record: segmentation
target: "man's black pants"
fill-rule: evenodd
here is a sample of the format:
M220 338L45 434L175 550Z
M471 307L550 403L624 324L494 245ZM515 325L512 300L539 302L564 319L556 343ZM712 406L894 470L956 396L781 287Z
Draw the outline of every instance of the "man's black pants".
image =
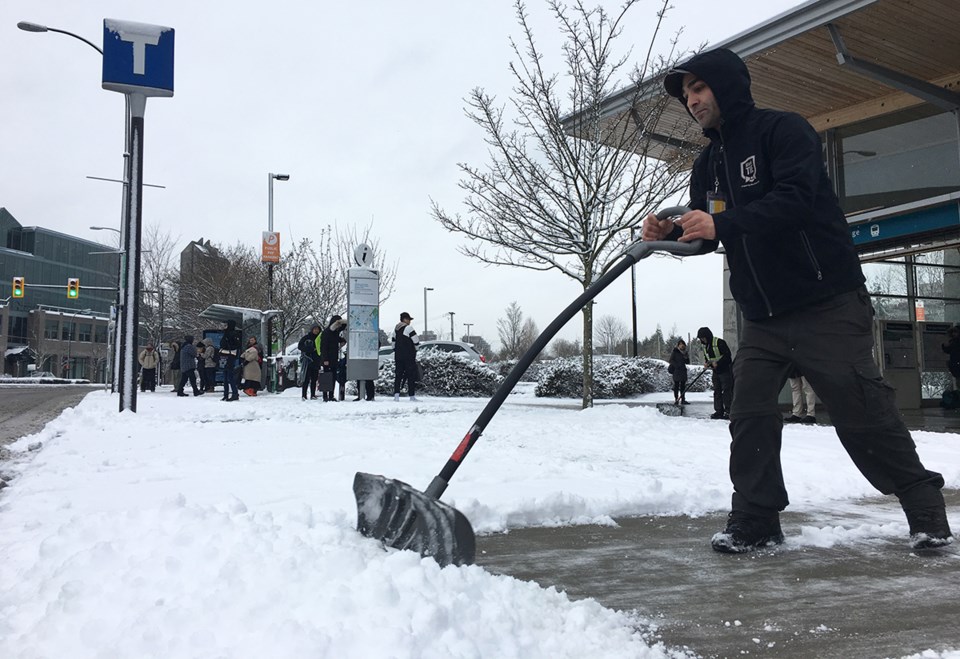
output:
M873 358L872 309L866 289L861 288L777 317L744 323L741 344L733 364L736 385L732 404L730 431L732 436L730 474L734 489L731 509L756 514L771 514L784 509L789 504L780 462L782 419L778 406L778 396L794 366L801 371L827 409L841 443L861 473L880 493L897 495L905 510L943 505L941 474L926 470L917 456L915 445L896 406L894 389L883 379Z
M409 396L415 397L417 377L417 369L415 359L397 359L395 362L395 368L394 393L399 394L405 380L407 385Z
M731 369L721 372L714 371L712 375L713 388L714 390L713 396L714 410L718 413L730 413L732 404L734 385L734 377Z

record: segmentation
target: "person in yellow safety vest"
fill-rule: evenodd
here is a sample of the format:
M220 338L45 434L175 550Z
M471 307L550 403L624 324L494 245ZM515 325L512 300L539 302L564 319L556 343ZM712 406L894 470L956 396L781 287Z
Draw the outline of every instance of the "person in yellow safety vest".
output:
M712 331L707 327L702 327L698 330L697 337L705 349L705 367L713 369L714 406L715 412L711 415L711 419L728 419L732 401L734 384L731 366L732 362L732 355L728 344L722 339L713 335Z

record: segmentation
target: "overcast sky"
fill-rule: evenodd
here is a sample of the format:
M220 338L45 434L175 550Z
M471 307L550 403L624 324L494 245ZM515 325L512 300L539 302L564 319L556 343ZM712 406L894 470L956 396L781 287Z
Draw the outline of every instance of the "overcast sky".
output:
M457 253L463 237L447 232L429 216L431 197L449 211L463 211L457 162L484 165L487 161L482 132L464 116L464 99L477 86L506 102L511 90L509 37L520 35L512 4L505 0L478 2L427 0L407 4L377 0L348 3L167 0L163 3L125 0L5 0L0 8L0 203L25 226L37 225L94 240L110 241L90 225L120 226L120 184L86 179L90 176L121 178L124 104L120 94L102 90L99 55L88 46L63 34L22 32L15 25L23 19L74 32L101 46L103 18L151 23L175 28L175 97L149 99L145 118L144 181L167 187L144 191L144 224L158 224L178 239L178 249L201 237L223 245L243 242L257 247L268 218L267 172L290 173L290 181L274 183L274 224L285 246L328 225L370 227L387 259L397 266L397 288L381 309L381 326L390 330L402 310L413 314L415 328L450 332L450 311L458 340L467 328L497 345L497 321L513 300L542 329L581 292L579 285L559 274L486 267ZM721 258L713 255L680 262L656 257L637 266L639 334L648 335L660 324L665 332L694 333L700 325L721 326ZM667 36L683 26L682 47L719 42L802 3L792 0L745 1L676 0L666 20L661 51L668 50ZM643 55L659 3L646 1L631 9L621 45L639 44L633 59ZM557 29L541 0L528 0L532 24L553 70L560 70ZM630 277L626 274L597 299L596 317L611 314L630 326ZM569 340L580 336L579 316L560 333ZM430 287L427 315L424 319L424 287ZM605 0L604 5L614 11L620 3Z

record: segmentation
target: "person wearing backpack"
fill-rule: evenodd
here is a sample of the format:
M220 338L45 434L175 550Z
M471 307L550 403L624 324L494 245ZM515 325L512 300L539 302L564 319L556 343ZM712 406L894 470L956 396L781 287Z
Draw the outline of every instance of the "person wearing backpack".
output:
M330 389L322 389L323 402L335 402L334 387L336 382L337 370L339 360L340 340L343 329L346 325L346 321L336 314L331 317L329 325L323 332L319 351L322 373L330 373Z

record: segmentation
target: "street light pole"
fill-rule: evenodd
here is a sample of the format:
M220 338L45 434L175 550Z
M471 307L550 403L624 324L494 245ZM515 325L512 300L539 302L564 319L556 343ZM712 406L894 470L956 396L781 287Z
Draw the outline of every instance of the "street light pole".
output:
M273 180L286 181L290 179L290 175L286 174L282 174L268 173L268 232L273 233L274 228L273 217L273 209L274 203ZM273 309L273 264L271 261L268 265L268 308Z
M34 33L51 32L63 34L83 42L92 48L102 57L104 53L102 49L84 37L69 31L27 21L19 21L16 26L21 30ZM127 168L126 164L129 154L129 135L125 133L124 148L124 169L123 198L121 220L121 227L126 225L126 215L127 181L126 176ZM120 348L119 340L115 342L111 364L111 393L115 392L117 385L116 376L119 372ZM122 289L122 272L124 268L123 255L122 253L118 270L118 289L115 328L120 321L121 308L120 302L123 298ZM125 95L125 131L129 131L129 99ZM119 230L121 250L124 242L123 232ZM111 230L118 230L110 228L105 228Z
M54 32L67 35L77 39L85 43L94 49L102 56L103 52L102 49L83 37L68 31L26 21L22 21L17 24L18 29L30 32Z
M631 356L637 358L638 346L637 306L637 296L636 281L635 264L631 266L631 293L632 303L631 307L632 329L632 339ZM631 227L631 245L635 240L635 229Z
M450 319L451 337L451 341L454 341L454 318L455 312L448 312Z
M462 323L465 325L466 329L466 334L469 338L470 334L470 328L472 327L473 323Z
M270 172L268 175L268 232L272 235L274 231L273 214L274 201L273 200L273 184L274 180L287 181L291 178L289 174L280 174ZM273 277L274 264L272 260L268 264L268 310L274 310L273 295ZM266 317L266 351L267 357L272 356L272 334L273 316ZM267 376L268 387L271 392L275 391L274 378L272 373ZM268 370L275 367L272 360L266 360Z
M423 287L424 303L424 318L423 322L424 326L424 335L426 335L428 331L427 322L428 324L427 303L427 292L435 289L428 287Z
M108 352L114 353L108 361L108 377L110 381L110 387L111 393L115 393L117 385L116 376L119 371L117 367L119 356L119 341L116 340L116 329L118 326L119 317L114 319L114 326L112 330L108 327L108 337L112 340L108 340ZM110 231L118 232L120 245L117 252L121 257L117 275L117 295L115 301L115 313L118 313L122 298L122 292L121 288L123 265L123 255L122 251L123 243L123 235L121 230L112 227L90 226L89 230Z

